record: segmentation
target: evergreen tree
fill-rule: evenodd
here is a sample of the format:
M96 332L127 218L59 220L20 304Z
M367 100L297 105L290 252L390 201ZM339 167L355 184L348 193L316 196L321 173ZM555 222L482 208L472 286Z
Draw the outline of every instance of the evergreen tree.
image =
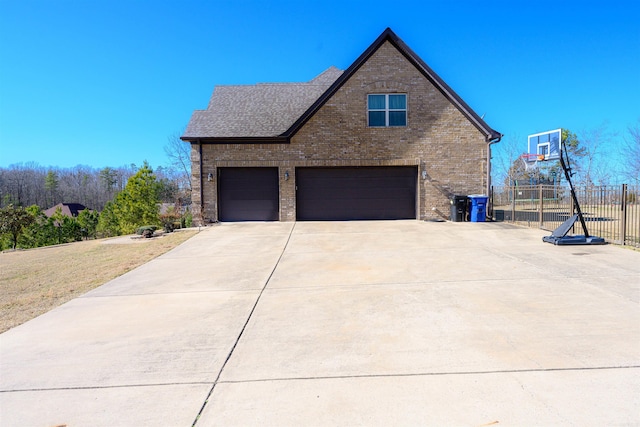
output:
M108 234L131 234L139 227L145 225L159 225L158 186L155 174L146 161L138 172L129 179L123 191L118 194L113 202L108 203L101 215L98 229Z
M82 237L81 228L75 218L72 218L63 214L61 209L57 208L55 212L50 218L53 222L57 230L57 244L67 243L75 241L80 241Z
M45 178L45 189L47 193L47 201L49 206L52 206L56 204L59 181L57 173L52 170L49 170Z
M77 221L81 229L82 233L84 237L96 237L96 231L99 219L99 214L96 212L88 209L84 209L78 214Z
M10 205L0 210L0 234L8 234L10 237L12 248L16 249L19 238L23 232L23 230L34 222L34 217L22 207L16 208L12 205Z
M108 237L115 236L120 234L118 221L114 207L115 207L115 201L108 201L101 213L98 220L97 228L97 232L104 237Z
M53 219L46 216L40 207L36 205L32 205L26 209L34 218L34 222L24 230L20 240L20 246L26 248L32 248L57 244L59 235Z

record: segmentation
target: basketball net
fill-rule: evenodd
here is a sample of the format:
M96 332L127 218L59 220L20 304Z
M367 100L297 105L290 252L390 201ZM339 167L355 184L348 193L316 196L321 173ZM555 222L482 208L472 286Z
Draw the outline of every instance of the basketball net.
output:
M529 171L527 170L537 169L539 161L543 161L545 157L544 154L531 154L527 153L520 156L524 164L525 170Z

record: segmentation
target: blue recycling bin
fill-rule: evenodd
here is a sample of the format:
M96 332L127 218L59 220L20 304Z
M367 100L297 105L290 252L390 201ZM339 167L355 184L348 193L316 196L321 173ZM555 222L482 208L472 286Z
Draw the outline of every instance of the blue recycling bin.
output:
M486 218L486 208L488 200L488 196L482 195L468 195L471 204L470 215L470 222L485 222Z

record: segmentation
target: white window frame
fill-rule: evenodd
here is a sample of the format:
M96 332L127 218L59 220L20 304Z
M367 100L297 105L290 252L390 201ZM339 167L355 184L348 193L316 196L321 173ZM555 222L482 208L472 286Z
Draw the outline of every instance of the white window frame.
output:
M408 123L408 110L407 93L372 93L367 95L367 121L368 127L382 128L383 127L406 127ZM392 95L394 96L401 95L405 97L405 109L393 109L389 108L389 96ZM389 112L405 112L405 125L389 125ZM384 109L371 109L369 106L369 96L385 96L385 105ZM371 125L370 120L370 112L381 112L384 111L385 115L385 125Z

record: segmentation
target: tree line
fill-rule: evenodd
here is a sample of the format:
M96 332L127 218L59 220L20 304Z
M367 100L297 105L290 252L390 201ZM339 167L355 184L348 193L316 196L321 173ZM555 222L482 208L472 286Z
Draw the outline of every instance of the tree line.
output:
M163 225L166 231L171 231L176 227L190 226L191 216L188 206L189 193L185 188L176 190L178 183L169 181L167 177L159 178L146 162L135 173L128 178L125 186L110 200L105 203L101 211L84 209L75 217L66 216L59 207L52 215L45 215L44 210L35 203L26 207L10 203L0 209L0 250L7 248L29 248L78 241L84 238L91 238L131 234L141 227L155 228ZM161 213L160 206L163 200L169 200L169 207Z
M9 248L29 248L76 241L83 239L128 234L143 226L154 227L164 227L168 232L177 226L190 226L191 220L190 146L179 139L180 133L175 133L164 148L171 165L154 170L145 161L140 168L133 164L128 166L96 168L77 166L72 168L44 167L34 163L16 164L0 169L0 251ZM61 203L77 203L87 207L75 217L66 216L59 208L51 215L45 215L45 210Z
M135 164L115 168L111 167L106 167L98 169L80 165L72 168L46 167L33 163L15 164L5 168L0 168L0 209L9 205L25 207L35 205L45 210L60 203L79 203L92 210L102 211L107 203L123 190L129 178L135 174L138 168ZM184 196L181 192L183 186L181 173L176 172L173 168L159 167L155 171L159 187L160 202L171 203Z
M97 168L81 165L70 168L63 168L52 166L42 166L33 162L26 162L0 168L0 209L9 205L25 207L35 205L45 210L60 203L80 203L89 209L101 212L109 201L124 189L129 179L138 172L139 167L132 163L126 166ZM164 150L169 162L168 166L161 166L152 171L156 178L158 195L160 203L172 203L189 204L191 187L190 178L190 145L180 140L180 135L185 132L176 132L169 136Z

